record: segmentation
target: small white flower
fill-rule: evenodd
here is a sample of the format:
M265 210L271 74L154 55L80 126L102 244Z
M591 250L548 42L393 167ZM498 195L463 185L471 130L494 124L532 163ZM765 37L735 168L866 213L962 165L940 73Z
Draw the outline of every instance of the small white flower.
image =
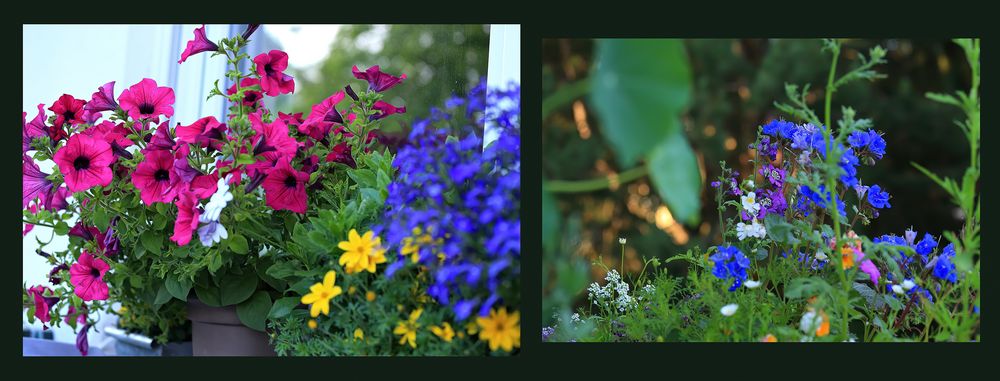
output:
M754 188L755 187L755 183L752 179L748 179L746 182L748 187L750 188Z
M823 321L823 318L813 310L811 310L802 315L800 322L800 329L805 333L810 335L814 334L821 325Z
M752 215L756 215L760 209L760 205L757 201L755 192L749 192L745 195L741 196L741 202L744 210L747 214Z
M828 259L828 257L822 250L818 250L815 255L815 257L817 260L824 261Z
M902 295L904 294L904 288L901 286L897 284L898 285L892 285L891 287L894 293Z
M758 287L763 283L755 280L747 280L744 284L746 288L753 289Z
M626 238L622 237L619 237L618 240L621 245L625 245L626 243Z
M748 235L749 237L748 231L749 226L742 222L739 222L736 227L737 236L740 241L744 240Z
M910 290L916 286L915 282L914 282L911 280L907 279L903 281L902 285L903 289L908 290L906 291Z
M738 239L742 241L747 237L751 237L764 238L766 235L766 228L755 219L750 224L746 224L742 222L738 223L736 228L737 232Z
M728 317L728 316L732 316L737 310L739 306L736 304L730 304L723 306L720 310L721 314Z

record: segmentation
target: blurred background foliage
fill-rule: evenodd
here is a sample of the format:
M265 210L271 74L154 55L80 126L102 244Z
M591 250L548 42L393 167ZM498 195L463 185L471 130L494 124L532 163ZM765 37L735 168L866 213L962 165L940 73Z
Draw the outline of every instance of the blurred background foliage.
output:
M699 217L694 225L677 222L647 175L628 182L610 181L609 186L597 191L543 193L543 244L545 250L543 323L549 325L553 307L585 303L585 283L604 278L603 270L585 263L597 261L619 268L619 237L628 238L624 265L628 271L639 271L644 257L667 258L695 246L706 248L721 241L713 190L707 184L720 174L719 160L740 172L743 178L753 170L747 164L758 125L783 116L772 106L776 100L786 102L784 84L812 84L806 101L819 113L829 67L829 54L821 51L821 40L729 39L684 40L692 76L691 99L681 117L682 130L697 159L701 178ZM889 77L874 82L858 81L839 89L833 101L833 120L838 120L841 105L854 107L860 117L873 119L875 129L884 132L888 154L873 167L861 166L858 177L866 184L878 183L892 194L892 206L870 225L858 228L859 235L901 234L908 226L936 235L961 228L961 212L949 202L947 194L909 164L913 161L947 177L960 178L968 160L968 146L953 122L964 117L959 110L925 99L927 91L950 93L970 86L970 74L960 47L947 40L883 40L845 40L843 59L837 64L841 73L858 65L858 53L880 44L888 50L887 63L877 69ZM595 110L594 99L582 96L547 114L542 123L543 182L612 179L637 167L622 165ZM542 42L543 101L595 74L596 40L549 39ZM684 275L683 260L670 263L672 274Z
M462 94L486 76L489 44L489 25L345 25L341 27L326 59L316 66L291 74L296 78L297 84L293 105L288 109L308 112L312 106L349 84L357 91L363 91L368 84L353 77L351 67L356 64L362 71L373 65L380 65L382 71L395 75L406 74L408 78L403 84L387 92L385 100L394 105L407 107L404 117L385 120L385 132L407 131L404 127L411 121L428 117L432 106L441 107L452 94Z

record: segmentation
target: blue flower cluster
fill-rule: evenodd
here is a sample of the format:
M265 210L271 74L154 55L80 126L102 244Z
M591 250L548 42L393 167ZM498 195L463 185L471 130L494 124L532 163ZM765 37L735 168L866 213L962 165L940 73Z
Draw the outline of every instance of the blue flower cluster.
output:
M872 185L868 190L867 195L867 199L870 205L871 205L875 208L881 209L886 208L890 208L891 206L889 202L890 197L888 193L882 190L879 185Z
M932 273L937 278L953 283L957 283L957 277L956 268L952 260L955 255L954 246L950 242L944 249L940 255L936 258Z
M385 238L391 250L398 250L397 259L388 266L386 276L390 276L409 264L427 268L431 281L426 293L442 304L450 306L458 320L464 320L474 313L485 316L496 303L503 303L509 306L519 301L520 245L520 145L519 122L520 88L513 84L505 89L488 89L481 82L465 98L453 97L446 102L445 109L433 109L430 118L414 123L407 145L398 152L392 165L399 171L395 181L389 185L383 224L374 229ZM477 134L487 125L499 135L484 149L482 139ZM415 248L416 263L401 252Z
M734 283L730 286L729 291L734 291L741 286L748 276L747 271L750 265L750 260L737 248L733 246L718 246L718 252L710 257L714 266L712 272L713 275L724 280L730 278L734 279Z
M930 233L925 233L924 237L918 242L916 241L917 233L908 229L904 234L905 238L894 235L884 235L873 240L873 243L886 243L901 246L910 246L920 256L921 264L928 264L928 255L932 253L938 246L937 240ZM912 263L915 257L908 257L905 251L899 250L898 255L902 266L905 267ZM910 274L909 268L906 275Z
M869 130L867 131L856 131L851 133L848 137L848 143L853 147L863 152L863 154L869 154L878 159L881 159L885 153L886 143L880 134L873 130Z
M849 148L837 142L837 150L844 152L838 165L845 173L839 177L839 181L847 187L853 187L858 184L857 169L863 157L868 165L874 165L874 159L881 159L885 153L886 144L884 139L876 131L871 130L867 131L855 131L848 136ZM818 152L824 158L826 157L827 143L823 136L827 130L825 126L817 126L810 124L798 125L784 120L774 120L762 126L762 131L765 135L790 141L790 147L801 151L800 165L808 165L808 160L804 160L814 151ZM861 158L857 154L856 149L861 151Z
M799 192L801 196L798 200L796 206L804 215L808 216L813 205L817 206L823 209L827 209L827 201L832 198L830 192L826 191L825 185L821 184L818 188L818 191L814 191L810 186L802 185L799 188ZM846 216L845 205L842 199L838 198L837 201L837 208L841 216Z

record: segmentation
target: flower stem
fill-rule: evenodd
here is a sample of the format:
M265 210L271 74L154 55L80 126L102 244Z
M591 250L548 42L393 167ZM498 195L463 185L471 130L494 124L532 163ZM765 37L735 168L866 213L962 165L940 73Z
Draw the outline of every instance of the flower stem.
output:
M578 181L551 180L546 182L546 189L554 193L580 193L589 192L607 189L611 188L613 174L605 177ZM642 165L617 174L617 184L621 185L628 182L633 181L648 174L648 169L646 165Z
M828 77L828 81L825 91L824 121L825 125L824 133L827 145L826 158L828 168L832 168L836 164L834 150L835 146L832 132L831 119L831 111L832 95L835 90L834 83L840 50L839 42L832 45L832 53L831 66ZM835 243L833 257L837 258L840 245L841 234L840 229L840 217L837 207L836 176L827 176L826 181L827 190L830 194L829 206L833 222L835 235L833 239ZM840 280L843 286L843 293L840 297L842 310L841 323L841 340L846 340L848 336L849 308L848 296L850 291L850 285L847 279L847 270L841 262L839 266L841 271L839 271Z

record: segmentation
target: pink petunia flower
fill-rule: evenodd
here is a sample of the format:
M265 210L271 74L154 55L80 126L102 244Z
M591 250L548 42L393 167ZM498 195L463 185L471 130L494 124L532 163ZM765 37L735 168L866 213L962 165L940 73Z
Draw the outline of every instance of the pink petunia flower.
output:
M356 163L353 157L352 158L351 147L346 142L342 142L333 147L333 148L327 156L325 160L328 162L334 162L346 165L352 168L356 168Z
M225 124L220 123L214 116L210 116L199 119L188 126L178 125L175 130L177 136L177 140L184 143L194 144L206 148L210 147L216 150L221 149L227 128Z
M65 210L68 205L67 199L71 194L66 186L61 186L60 187L52 189L48 192L42 195L41 202L42 200L42 207L47 210L52 211Z
M174 229L174 233L169 239L180 246L184 246L190 242L193 231L197 229L200 212L198 208L198 200L195 194L189 191L179 192L179 198L176 204L178 208L178 216L175 222Z
M249 119L253 128L256 133L254 137L254 156L268 152L275 151L281 155L290 157L294 156L300 144L289 135L289 131L287 126L280 118L270 123L264 123L261 119L260 112L249 114Z
M171 203L177 194L179 177L173 169L174 163L174 157L169 151L161 150L149 151L143 160L136 168L132 177L132 182L139 191L142 201L147 205L151 205L156 202Z
M397 107L381 100L377 100L372 108L380 112L375 114L370 117L371 120L378 120L386 117L393 114L406 112L406 107Z
M255 90L245 90L242 102L243 106L253 107L257 106L263 98L263 94L259 91ZM241 79L240 88L243 89L256 85L260 85L260 82L257 78L247 78ZM227 91L227 95L233 95L237 93L237 88L234 83Z
M156 81L148 78L145 78L138 83L130 87L122 92L118 99L122 109L126 111L133 120L146 119L152 119L158 122L160 114L170 118L174 112L173 105L175 101L174 91L168 87L158 87Z
M64 93L49 109L55 113L57 117L54 123L55 128L60 128L65 124L75 125L86 122L83 117L84 111L85 101L77 99L72 96Z
M191 166L187 159L190 152L190 147L186 144L181 144L174 153L173 172L178 176L179 180L182 184L189 184L196 176L201 175L201 172Z
M51 291L46 287L38 285L28 289L28 293L33 297L35 305L35 312L34 316L40 320L43 324L47 324L51 319L50 313L51 309L59 300L57 297L47 297L43 295L47 292L51 295Z
M378 92L382 92L391 88L400 83L408 77L404 74L398 77L396 77L380 71L379 65L372 66L362 73L355 64L352 68L352 72L355 78L368 81L369 85L369 89Z
M84 106L85 111L89 111L93 113L104 111L113 111L118 110L119 106L114 97L114 87L115 81L111 81L99 87L98 91L92 94L91 101Z
M83 134L76 134L69 138L67 144L56 152L53 159L59 168L70 191L75 192L83 191L96 186L105 186L111 183L113 175L110 165L114 159L111 147L103 138L97 138Z
M318 104L314 105L309 116L303 124L298 127L299 132L308 135L316 140L321 140L328 135L333 124L344 124L344 119L340 112L336 109L336 105L344 99L345 95L343 91L338 91Z
M194 39L187 41L186 48L182 53L178 63L179 64L183 63L189 56L200 53L219 50L219 46L215 43L207 39L205 32L205 26L204 24L199 28L194 28Z
M74 288L74 293L84 301L101 300L106 300L109 296L108 291L108 287L103 278L103 277L111 267L101 259L93 257L90 253L85 251L80 254L77 262L70 267L70 281Z
M218 172L215 173L203 175L199 175L192 180L188 189L199 199L208 199L218 190Z
M82 133L93 137L102 139L110 145L113 153L117 156L130 159L134 156L124 148L135 145L135 142L127 138L129 132L125 129L123 124L115 124L110 121L103 121L103 122L85 130Z
M22 122L23 126L22 130L23 144L23 153L24 153L32 149L31 146L32 141L36 138L47 136L49 128L46 125L46 118L44 108L44 104L38 104L38 113L34 119L30 122L26 122L26 117L27 113L23 112Z
M270 52L260 54L253 59L256 66L256 71L260 78L260 82L263 92L269 96L275 96L282 94L290 93L294 91L294 79L290 76L283 73L287 68L288 57L286 53L278 50L271 50Z
M266 194L266 204L276 210L289 210L298 213L305 214L307 205L307 197L305 185L309 178L309 173L298 171L291 167L290 162L290 158L286 157L278 161L278 165L268 171L262 185Z
M22 193L23 207L26 207L32 200L43 197L50 192L53 187L53 183L46 178L49 174L42 172L32 157L25 155L23 159L22 171L23 169Z

